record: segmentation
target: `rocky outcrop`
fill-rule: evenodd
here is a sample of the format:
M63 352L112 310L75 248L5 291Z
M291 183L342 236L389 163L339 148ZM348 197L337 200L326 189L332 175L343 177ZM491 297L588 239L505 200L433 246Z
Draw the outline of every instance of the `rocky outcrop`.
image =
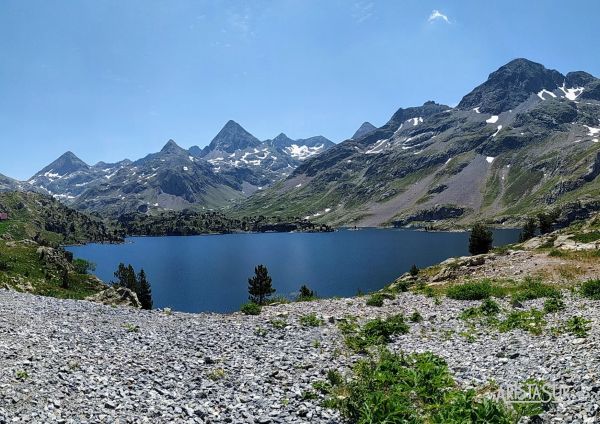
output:
M36 251L37 254L47 267L54 269L67 269L68 271L72 271L73 267L66 255L64 250L52 248L53 247L40 246Z
M559 228L567 227L571 223L580 220L585 220L589 218L600 210L600 201L595 200L593 201L567 203L560 208L560 215L556 222L556 226Z
M437 205L432 208L422 210L392 223L396 227L402 227L414 222L422 222L435 221L447 219L457 218L461 216L465 213L466 209L464 208L452 205Z
M141 308L141 305L136 294L132 291L124 287L112 286L94 295L87 297L86 300L107 305L122 306L127 306L137 308Z

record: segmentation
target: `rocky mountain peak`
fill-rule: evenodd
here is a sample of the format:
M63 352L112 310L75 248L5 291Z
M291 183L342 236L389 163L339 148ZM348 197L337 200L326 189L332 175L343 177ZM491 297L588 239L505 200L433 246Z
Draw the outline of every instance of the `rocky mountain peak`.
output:
M37 173L36 175L43 175L47 173L61 176L73 173L80 170L84 170L89 169L89 165L88 165L74 154L70 151L67 151L54 161L50 164Z
M482 112L497 114L514 108L526 100L533 94L545 89L551 91L561 87L566 77L556 70L547 69L542 65L520 57L511 61L490 74L487 80L465 96L457 107L461 109L470 109L477 108Z
M351 138L356 140L357 139L377 129L376 127L369 122L366 121L359 127Z
M583 87L588 85L593 82L597 81L598 79L592 75L586 72L582 71L571 72L567 73L565 80L565 85L568 87Z
M289 138L285 133L281 133L273 139L271 144L275 147L279 148L288 147L295 143L295 140Z
M204 154L214 150L220 150L231 154L237 150L242 150L251 147L256 147L261 143L258 139L245 130L243 127L233 120L229 120L211 142L204 150Z
M180 147L174 140L170 139L168 141L161 150L161 153L186 153L186 150Z
M401 123L405 121L410 119L421 118L425 118L444 111L445 111L451 108L448 106L439 104L432 101L427 101L421 106L416 107L402 108L398 109L391 119L391 122L397 123Z

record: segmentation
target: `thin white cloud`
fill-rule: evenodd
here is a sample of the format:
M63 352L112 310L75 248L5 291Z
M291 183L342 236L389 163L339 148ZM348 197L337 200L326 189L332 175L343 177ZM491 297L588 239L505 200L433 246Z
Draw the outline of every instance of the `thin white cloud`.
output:
M353 4L353 9L352 13L353 17L357 23L361 23L366 21L373 15L375 6L374 2L368 1L370 2L364 1L358 1Z
M428 22L432 23L436 21L442 20L446 23L450 23L448 16L442 13L438 10L433 10L431 14L428 19Z

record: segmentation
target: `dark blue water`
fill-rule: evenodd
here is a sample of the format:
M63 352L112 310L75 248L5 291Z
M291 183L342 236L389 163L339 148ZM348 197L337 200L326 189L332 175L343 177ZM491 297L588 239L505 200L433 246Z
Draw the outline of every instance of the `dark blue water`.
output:
M293 296L302 284L306 284L322 297L351 296L359 291L368 292L381 288L409 269L412 264L425 268L449 257L468 255L468 233L427 232L395 229L365 229L357 231L343 230L331 233L285 233L243 234L177 237L143 237L129 238L127 243L119 245L93 244L68 248L77 256L96 263L96 275L106 282L110 281L119 263L132 264L136 270L144 268L151 283L155 308L170 307L177 311L196 312L204 311L229 312L236 310L247 301L247 281L258 264L267 265L278 295ZM518 230L496 230L493 243L497 246L517 241Z

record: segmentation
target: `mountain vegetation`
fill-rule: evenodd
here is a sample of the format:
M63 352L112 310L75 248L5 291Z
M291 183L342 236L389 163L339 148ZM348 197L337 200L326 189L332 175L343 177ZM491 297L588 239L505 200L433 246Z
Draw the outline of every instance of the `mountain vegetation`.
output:
M75 210L66 206L51 196L28 192L10 192L0 193L0 212L7 214L8 219L0 222L0 237L19 240L30 239L47 244L73 244L89 242L117 242L122 240L122 234L102 219Z
M323 232L332 231L331 227L299 218L291 218L287 219L271 217L257 216L234 218L222 212L201 212L190 210L164 212L153 215L138 213L132 213L121 215L117 220L117 224L123 233L132 236L136 235L157 236L176 236L210 234L220 234L238 232L289 232L293 231L310 232Z
M121 233L100 219L71 209L50 196L29 192L0 192L0 213L6 214L7 219L0 221L0 287L7 287L15 290L56 297L81 299L94 294L106 288L102 282L89 273L93 268L93 264L81 259L74 259L72 254L63 249L60 245L91 242L117 242L122 240Z

